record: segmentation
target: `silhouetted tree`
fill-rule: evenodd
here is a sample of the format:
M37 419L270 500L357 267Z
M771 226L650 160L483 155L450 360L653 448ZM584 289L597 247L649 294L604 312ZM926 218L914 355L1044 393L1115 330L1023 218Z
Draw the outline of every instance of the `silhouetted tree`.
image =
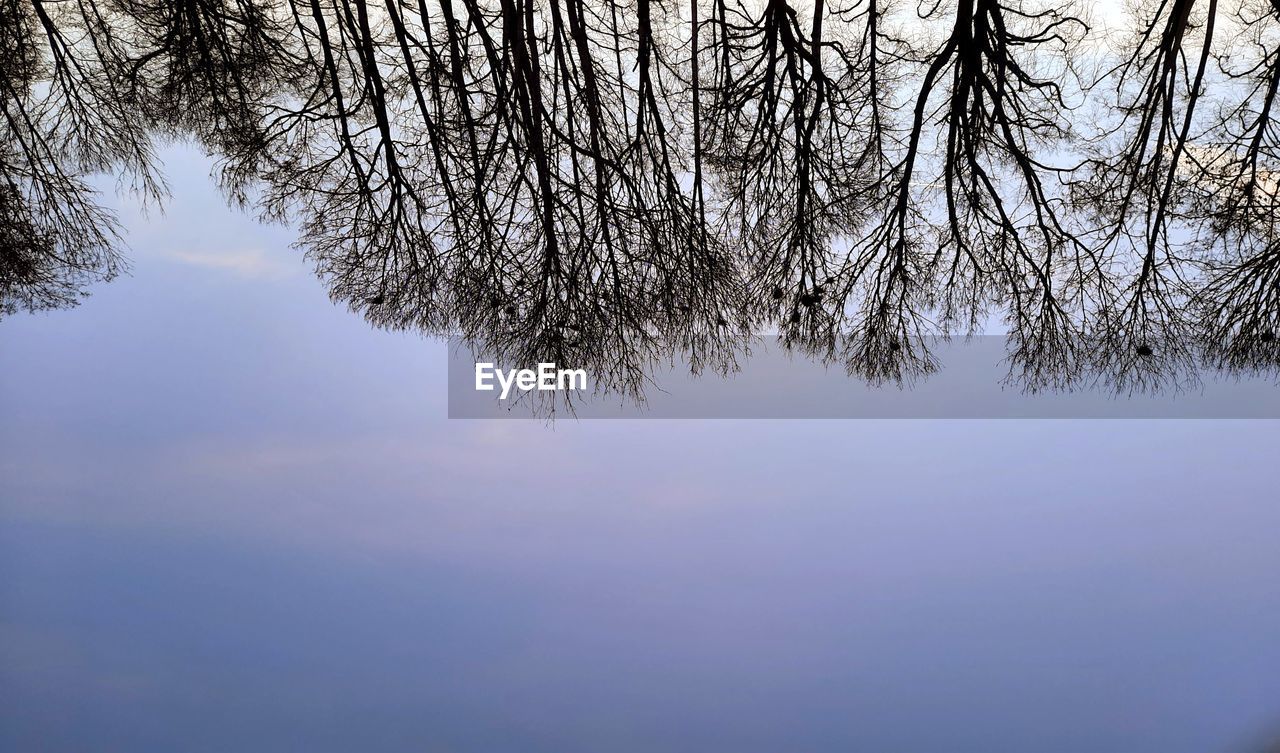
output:
M1232 371L1280 370L1280 346L1276 345L1280 324L1280 116L1280 2L1243 2L1232 19L1232 43L1216 53L1221 81L1214 85L1221 94L1218 110L1206 129L1206 146L1190 151L1196 171L1190 213L1203 227L1209 249L1202 258L1206 283L1195 294L1196 325L1205 342L1209 364Z
M121 171L138 189L153 197L162 190L151 167L147 124L133 113L120 79L125 54L102 11L88 3L85 12L42 0L0 0L0 160L0 314L73 305L90 282L112 278L121 267L113 218L95 202L95 191L86 178L94 172Z
M1102 46L1073 0L958 0L920 5L873 0L134 0L0 0L0 75L5 115L0 167L0 306L6 311L64 305L120 267L111 217L96 204L89 176L114 172L150 198L163 192L151 160L152 138L193 138L219 159L222 183L232 200L299 227L300 242L333 295L380 326L462 336L509 363L555 361L589 369L604 386L638 397L653 363L682 356L696 368L729 369L757 331L777 327L787 343L871 380L904 381L937 368L929 337L977 333L996 320L1008 327L1012 378L1032 390L1100 379L1122 391L1179 384L1205 365L1237 372L1277 368L1276 330L1280 328L1280 238L1276 227L1280 2L1258 0L1150 0L1135 10L1126 43Z
M1065 223L1053 181L1066 169L1052 165L1036 148L1055 145L1070 135L1071 105L1064 94L1067 62L1087 25L1067 8L1035 9L1023 3L992 0L962 0L950 7L951 23L937 47L920 56L921 73L906 111L904 146L881 178L887 190L871 224L855 233L840 279L841 299L857 296L847 354L850 369L873 378L898 379L936 367L925 343L927 335L975 330L994 308L1011 327L1015 364L1030 374L1032 385L1073 372L1074 327L1078 321L1079 267L1089 254ZM944 6L935 6L930 14L943 14Z
M887 40L877 26L883 11L876 0L839 14L846 22L832 30L826 22L828 7L819 0L806 17L784 0L770 0L757 8L717 1L705 35L712 79L704 150L724 202L720 217L725 236L744 249L747 291L765 319L780 324L787 341L828 355L834 351L842 320L843 299L833 295L832 282L843 261L836 239L858 228L879 196L889 146L884 119L886 75L881 50Z

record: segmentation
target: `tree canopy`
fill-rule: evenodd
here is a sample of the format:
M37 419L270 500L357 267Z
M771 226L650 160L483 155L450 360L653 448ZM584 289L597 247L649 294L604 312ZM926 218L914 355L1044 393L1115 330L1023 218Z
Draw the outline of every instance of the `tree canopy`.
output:
M150 200L166 191L152 152L161 139L194 139L218 160L218 178L231 201L298 228L300 243L333 296L378 325L478 341L512 364L551 361L586 368L607 388L639 394L653 362L680 356L697 368L728 368L757 333L776 328L789 346L874 381L907 381L936 369L931 338L1006 330L1011 378L1032 390L1100 380L1121 391L1179 385L1203 369L1280 372L1280 230L1276 218L1280 182L1280 0L1144 0L1109 29L1070 0L372 0L0 0L0 314L72 305L88 287L122 269L116 225L91 188L90 176L109 172Z

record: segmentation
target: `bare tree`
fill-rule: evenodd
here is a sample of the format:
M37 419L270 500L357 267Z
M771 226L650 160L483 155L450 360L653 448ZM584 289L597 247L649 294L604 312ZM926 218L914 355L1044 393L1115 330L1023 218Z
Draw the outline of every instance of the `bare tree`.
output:
M770 0L757 9L718 0L704 30L712 75L705 151L724 204L719 215L725 236L744 249L747 291L764 320L779 323L787 341L824 355L833 354L843 319L840 300L833 296L830 283L843 261L835 239L855 232L880 193L889 138L883 116L888 75L884 70L885 33L877 27L883 11L877 0L849 9L830 8L821 0L806 15L785 0ZM828 14L841 20L832 30Z
M1063 218L1063 201L1054 189L1067 168L1055 165L1041 152L1070 136L1072 109L1060 80L1071 73L1066 65L1087 25L1069 9L985 0L962 0L951 7L952 21L940 44L919 58L923 69L906 113L904 145L880 179L887 188L871 222L856 235L840 277L838 300L858 300L847 345L850 370L874 378L900 379L936 367L925 341L928 335L975 331L994 306L1011 326L1014 364L1029 376L1031 385L1069 377L1076 367L1073 353L1082 289L1091 261L1087 250ZM937 5L927 15L941 13Z
M1190 211L1204 226L1208 249L1203 258L1205 285L1195 293L1196 310L1210 365L1236 372L1263 371L1280 372L1280 349L1276 336L1280 329L1280 118L1280 2L1245 2L1238 8L1232 21L1237 34L1231 48L1217 53L1223 96L1216 115L1206 129L1208 145L1192 151L1196 175Z
M95 202L95 191L86 178L95 172L119 171L137 189L153 198L163 190L151 166L148 126L132 112L119 75L126 53L108 22L108 11L85 2L72 7L40 0L0 0L0 160L0 314L73 305L90 282L112 278L121 268L113 217Z
M591 369L604 386L639 398L654 362L683 357L695 368L729 369L759 330L777 327L786 343L873 381L906 381L937 368L930 337L973 334L997 320L1008 330L1011 377L1028 389L1067 387L1100 379L1121 391L1181 384L1206 366L1240 372L1276 368L1280 320L1276 97L1280 81L1280 6L1273 0L1150 0L1136 10L1128 37L1095 78L1082 74L1099 46L1075 0L954 0L920 5L882 0L420 0L0 0L0 74L5 116L0 161L0 306L6 311L64 305L120 268L114 226L91 190L90 175L113 171L150 197L164 192L151 161L151 138L193 138L218 158L227 195L270 219L298 223L301 244L333 295L379 326L461 336L508 362L557 361Z

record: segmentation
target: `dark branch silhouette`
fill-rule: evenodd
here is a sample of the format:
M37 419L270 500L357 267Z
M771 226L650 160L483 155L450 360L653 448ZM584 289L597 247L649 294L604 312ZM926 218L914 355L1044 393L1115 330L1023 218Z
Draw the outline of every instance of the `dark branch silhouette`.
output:
M43 0L0 0L0 155L0 314L73 305L90 283L111 278L121 269L114 219L95 202L96 192L86 178L95 172L120 172L139 190L156 197L162 189L152 168L147 123L133 112L121 76L126 53L101 10L88 3L76 9Z
M1011 379L1032 390L1101 381L1123 392L1192 382L1205 366L1238 373L1280 370L1280 236L1277 232L1280 1L1150 0L1136 10L1124 44L1103 39L1070 0L958 0L918 5L875 0L256 0L0 0L0 76L4 113L0 179L0 313L63 306L122 269L115 226L92 189L95 174L113 174L150 199L164 194L151 154L155 139L192 139L219 160L221 180L230 200L298 227L300 243L334 296L379 326L461 336L510 364L552 361L589 369L605 388L640 398L653 363L681 357L697 368L731 369L757 333L776 328L788 345L874 381L908 381L939 366L926 343L934 336L969 335L1000 322L1008 330Z

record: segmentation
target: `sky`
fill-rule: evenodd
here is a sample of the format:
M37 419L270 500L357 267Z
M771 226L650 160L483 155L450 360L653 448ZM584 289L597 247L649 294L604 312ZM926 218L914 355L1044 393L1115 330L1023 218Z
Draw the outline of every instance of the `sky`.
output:
M447 421L444 343L375 329L330 301L283 227L269 227L223 205L198 154L176 147L164 156L174 196L161 215L120 202L133 270L74 309L0 321L0 751L393 751L462 752L873 751L971 753L1249 753L1280 728L1280 520L1275 471L1280 421L684 421Z

